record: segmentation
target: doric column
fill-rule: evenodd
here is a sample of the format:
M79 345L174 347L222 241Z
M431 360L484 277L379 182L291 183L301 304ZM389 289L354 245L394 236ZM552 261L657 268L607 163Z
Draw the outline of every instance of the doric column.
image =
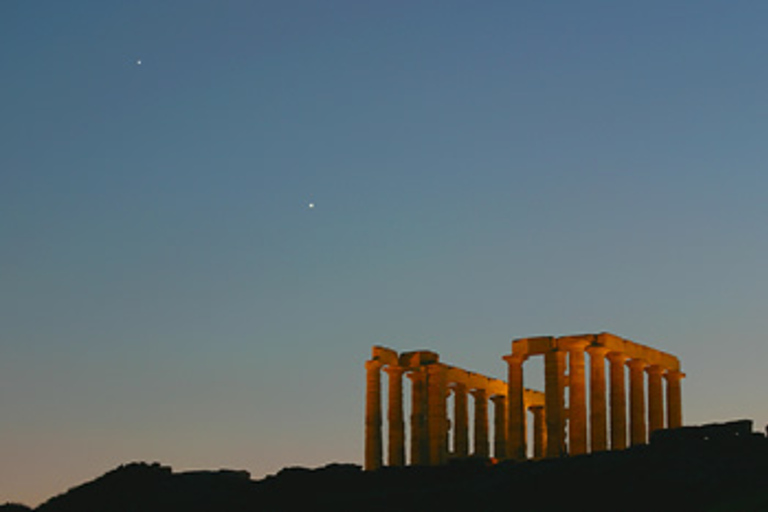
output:
M607 450L607 425L606 402L605 357L609 350L601 346L589 346L586 351L590 354L590 436L591 452L603 451Z
M490 398L494 405L494 457L497 459L502 459L506 458L506 421L507 417L506 413L507 397L502 395L494 395Z
M630 378L630 439L633 446L647 443L646 442L645 393L644 370L648 365L643 359L632 359L626 364L629 368Z
M405 368L398 366L388 366L384 368L388 375L389 386L388 391L388 464L391 466L403 466L405 463L405 448L404 443L405 439L403 411L402 382L402 378Z
M533 415L533 455L534 459L540 459L544 457L546 453L547 437L545 417L545 410L544 406L538 405L536 406L531 406L530 409Z
M585 349L589 345L589 341L582 339L565 339L564 347L569 353L569 375L568 379L569 393L568 436L569 453L574 456L587 453L586 387L585 376Z
M446 382L446 369L441 363L427 365L428 411L428 423L429 465L440 465L445 463L447 459L447 434L448 426L447 419L446 396L447 389Z
M427 411L426 374L422 367L407 374L407 377L412 381L411 418L411 440L410 461L412 465L426 465L429 461L429 453L426 411Z
M475 403L474 416L474 456L483 457L489 457L488 421L487 396L486 390L482 389L476 389L469 392L474 398Z
M365 362L366 374L366 408L365 431L365 470L374 470L380 468L382 464L382 426L381 403L381 381L380 376L381 362L377 360L370 360Z
M629 358L620 352L610 352L607 356L610 363L610 412L611 434L611 450L623 450L627 448L626 392L625 362Z
M508 399L507 422L507 457L513 460L524 460L526 456L525 407L524 400L523 373L523 366L526 356L518 354L514 354L502 357L508 364Z
M467 457L469 454L468 429L467 389L465 384L456 382L451 385L454 395L454 421L455 425L454 432L454 452L457 457Z
M682 426L682 413L681 380L685 377L684 373L678 370L669 370L665 375L667 382L667 416L668 428L677 428Z
M565 421L564 398L564 373L566 352L558 350L552 350L545 353L545 411L547 430L547 458L554 458L563 456L567 453L565 447Z
M658 365L652 365L645 368L648 375L648 425L649 435L656 431L664 428L663 394L662 383L662 376L664 369Z

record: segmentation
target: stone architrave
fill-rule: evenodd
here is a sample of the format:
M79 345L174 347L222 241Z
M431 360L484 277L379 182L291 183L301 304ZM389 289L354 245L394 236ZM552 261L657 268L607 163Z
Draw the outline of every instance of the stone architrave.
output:
M523 372L524 355L512 354L503 358L508 364L508 379L507 383L508 389L507 432L506 438L507 457L513 460L524 460L526 456L525 406L524 399Z
M405 447L404 443L405 439L403 409L402 384L402 376L405 370L402 366L391 366L384 367L384 371L388 374L389 385L388 390L388 399L389 403L388 408L388 464L391 466L403 466L405 463Z
M651 365L646 368L646 372L648 376L648 428L649 434L664 428L664 419L663 400L662 377L664 370L660 365Z
M488 399L486 389L475 389L470 392L474 398L474 456L481 457L489 457L488 414Z
M380 468L382 464L382 453L383 449L382 430L381 397L381 378L380 374L381 364L378 360L370 360L365 362L366 374L366 401L365 442L365 470L372 470Z
M611 450L623 450L627 448L627 428L626 387L625 363L629 357L621 353L617 352L611 352L607 355L610 365L610 402Z
M605 358L608 352L607 348L599 346L591 346L586 349L590 356L590 447L592 452L604 451L608 449L607 438L606 382L605 377Z
M506 421L507 417L506 413L507 397L500 395L494 395L490 398L494 405L494 457L497 459L501 459L506 458L507 449L506 448Z
M566 352L554 349L545 353L545 411L547 430L547 458L554 458L561 457L567 454L565 443L565 411L564 396L565 378L564 373Z
M630 378L630 438L632 446L644 444L647 442L646 420L645 413L645 390L644 371L647 366L646 360L638 359L632 359L626 364L629 368Z
M677 428L682 426L682 413L681 380L685 377L684 373L678 370L668 370L665 376L667 383L667 420L668 428Z

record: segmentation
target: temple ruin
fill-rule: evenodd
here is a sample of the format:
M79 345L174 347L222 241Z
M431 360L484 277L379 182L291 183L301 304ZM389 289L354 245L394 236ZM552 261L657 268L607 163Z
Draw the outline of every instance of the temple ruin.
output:
M677 357L608 333L572 336L523 338L512 341L512 353L501 358L509 365L507 382L443 363L434 351L398 352L375 345L366 366L365 470L378 469L384 464L384 424L382 414L382 370L388 375L386 427L387 465L443 465L451 458L490 457L489 400L493 405L493 458L523 460L530 456L536 459L624 449L629 445L645 444L653 431L682 426L681 380L684 376ZM545 392L524 388L523 369L525 360L538 355L544 356ZM468 398L473 397L472 448L470 453ZM406 428L405 401L410 406L408 455L406 459ZM404 374L410 381L410 398L403 399ZM587 388L585 362L589 354L589 384ZM629 377L629 409L627 405L627 372ZM606 397L606 372L609 376L609 393ZM529 438L533 443L529 454Z

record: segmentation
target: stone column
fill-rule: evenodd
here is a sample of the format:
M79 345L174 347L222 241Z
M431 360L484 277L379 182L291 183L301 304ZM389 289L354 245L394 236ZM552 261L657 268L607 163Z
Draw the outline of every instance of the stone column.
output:
M475 389L470 392L474 398L475 402L474 417L474 456L481 457L489 457L488 416L487 403L487 394L485 389Z
M564 339L566 349L569 355L569 409L568 422L569 454L578 455L587 453L587 420L585 374L585 349L589 345L589 341L581 339Z
M453 383L452 387L454 394L454 420L455 424L454 437L454 452L457 457L468 457L469 453L468 430L467 388L465 384L461 383Z
M630 378L630 438L632 447L633 446L647 443L646 434L645 401L645 393L644 370L648 364L644 360L638 359L632 359L626 364L629 368Z
M508 364L508 391L507 444L507 457L513 460L525 460L526 456L525 408L524 401L523 366L526 356L517 354L502 357Z
M558 350L552 350L545 353L545 412L547 431L547 458L554 458L563 456L567 453L565 447L564 373L566 352Z
M665 375L667 382L667 416L668 428L677 428L682 426L682 411L681 388L681 380L685 377L684 373L678 370L669 370Z
M402 388L402 378L405 368L398 366L388 366L384 368L388 375L389 386L388 389L388 425L389 429L388 436L388 464L391 466L403 466L405 463L405 448L404 443L405 439L403 411Z
M533 455L534 459L541 459L546 455L547 436L545 418L545 410L544 406L536 405L538 406L531 406L530 409L533 415Z
M494 457L497 459L503 459L507 457L506 438L506 422L507 416L506 411L507 397L502 395L494 395L490 398L494 405Z
M649 435L656 431L664 428L663 394L662 385L662 376L664 369L658 365L650 365L646 370L648 377L648 425Z
M611 431L611 450L623 450L627 448L626 394L625 363L628 357L620 352L610 352L607 356L610 363L610 409Z
M586 351L590 354L590 436L591 452L603 451L607 450L607 422L606 399L605 364L605 357L609 350L601 346L589 346Z
M370 360L365 362L366 374L366 409L365 432L365 470L374 470L382 467L382 425L381 402L381 381L380 376L381 362L377 360Z
M446 396L447 389L446 382L446 369L441 363L427 365L428 412L427 422L428 426L429 465L443 465L447 460L447 432L448 426L447 419Z
M422 367L407 374L407 376L412 382L411 441L410 460L412 465L426 465L429 461L429 453L426 410L427 410L426 381L426 373Z

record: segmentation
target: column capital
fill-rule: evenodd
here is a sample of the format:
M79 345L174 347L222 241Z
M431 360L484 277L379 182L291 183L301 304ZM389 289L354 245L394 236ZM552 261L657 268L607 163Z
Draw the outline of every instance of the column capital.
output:
M366 370L377 370L381 368L383 364L380 360L368 360L365 362L365 366Z
M515 353L510 354L502 356L501 358L509 364L521 364L528 358L528 354Z
M627 361L626 364L630 369L637 370L643 370L649 365L644 359L634 358Z
M533 412L541 410L541 411L545 410L545 406L543 405L531 405L526 408L532 412Z
M448 384L448 388L453 390L457 392L462 391L466 392L467 388L466 384L462 382L452 382Z
M607 359L613 363L618 364L622 364L626 362L630 357L621 352L614 351L610 351L607 355Z
M648 376L655 375L661 376L665 372L665 368L659 365L648 365L645 369L645 371L650 375Z
M410 379L412 382L421 381L424 379L425 373L421 367L412 369L406 373L406 377Z
M479 399L480 398L487 398L487 390L485 389L479 388L475 388L469 391L469 393L474 397Z
M490 400L495 403L505 403L507 399L506 395L495 394L491 396L490 395Z
M679 370L668 370L664 376L668 381L676 380L678 381L686 377L686 374Z
M591 345L586 348L586 350L590 355L590 357L595 358L599 358L597 357L604 358L610 351L610 349L606 347L598 345Z
M406 367L400 366L386 365L383 369L385 372L391 375L395 375L400 376L408 369Z

